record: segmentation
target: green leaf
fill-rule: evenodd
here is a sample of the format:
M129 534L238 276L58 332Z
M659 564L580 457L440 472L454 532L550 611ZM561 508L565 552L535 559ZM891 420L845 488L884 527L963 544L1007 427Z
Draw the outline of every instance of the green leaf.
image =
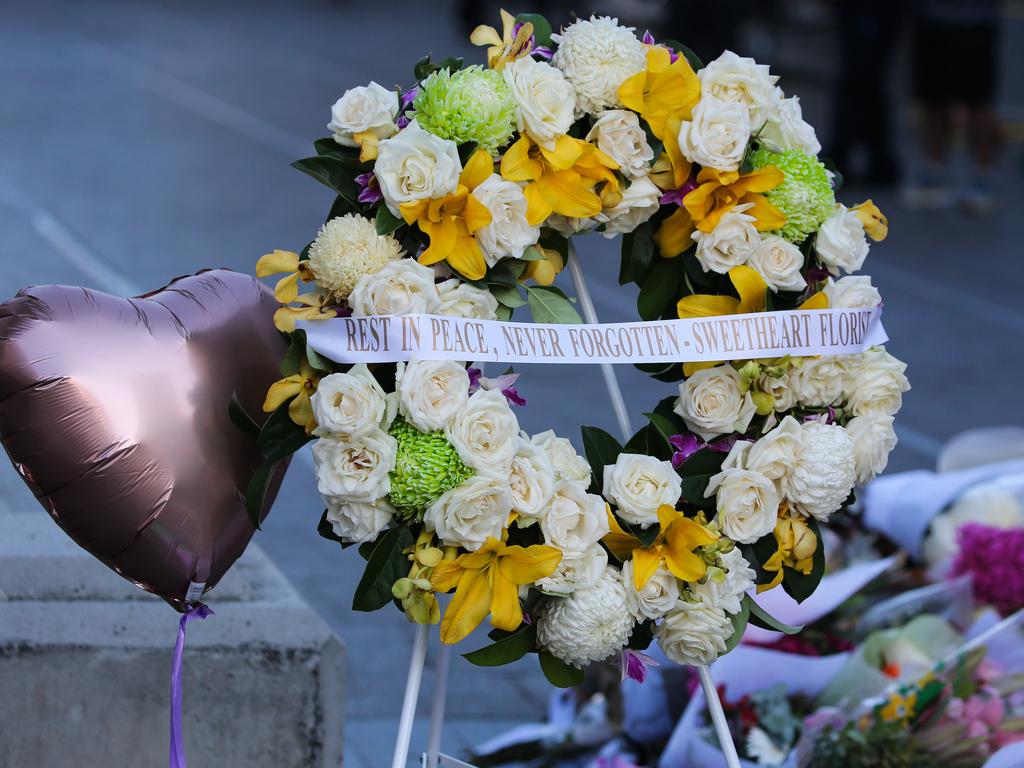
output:
M496 319L503 321L507 321L511 319L513 312L513 308L507 306L500 303L496 311Z
M392 601L392 587L397 580L407 575L409 568L409 563L401 551L413 543L412 535L405 526L398 526L390 530L378 540L371 553L363 575L355 591L352 604L353 610L364 611L372 611L380 609Z
M677 301L680 294L680 285L682 281L682 270L681 259L676 258L659 261L644 281L639 294L637 302L638 311L644 320L653 320L657 319L667 312Z
M811 573L805 575L792 568L784 567L783 589L798 603L802 602L814 592L820 582L825 570L825 562L824 543L816 520L808 516L805 522L818 539L818 545L813 556Z
M359 168L353 168L344 162L330 156L318 156L294 161L291 166L301 171L334 190L353 207L357 209L361 207L358 201L359 188L354 176L358 175Z
M362 164L359 158L359 148L355 147L349 147L338 144L331 136L314 140L314 147L319 157L328 157L342 162L353 167L358 167Z
M747 600L742 601L740 613L729 615L733 628L733 632L726 644L726 648L724 652L730 652L738 645L742 638L748 622L750 614L750 607Z
M632 232L623 236L619 277L619 285L625 285L632 282L640 286L650 272L654 258L654 244L652 226L649 222L644 222Z
M414 67L414 76L418 83L422 81L439 67L432 63L430 54L427 54L417 61Z
M648 547L652 545L662 531L659 523L654 523L645 528L639 524L626 522L616 514L615 516L621 528L632 535L641 542L644 547Z
M669 363L635 364L635 368L659 381L670 383L679 381L683 379L683 366L678 362Z
M681 490L681 495L684 500L689 503L705 509L713 509L715 505L715 497L713 493L710 497L705 496L711 475L694 475L682 477Z
M744 604L745 608L750 614L750 623L765 629L782 632L788 635L798 634L803 628L803 625L790 625L782 622L772 616L762 608L758 604L750 595L744 595Z
M539 657L541 669L549 682L556 687L567 688L579 685L585 680L585 674L583 670L562 661L546 651L539 651Z
M643 414L650 420L651 424L665 439L666 444L671 448L670 438L681 433L678 427L668 418L656 412Z
M641 651L647 649L653 640L654 632L654 622L649 620L635 625L630 636L627 646L628 648Z
M508 664L518 660L535 648L536 642L536 625L524 625L520 629L489 645L471 652L463 654L464 659L477 666L498 666Z
M536 46L550 47L552 44L551 36L553 31L550 23L544 16L534 13L521 13L516 16L516 20L521 23L531 23L533 26L533 33Z
M711 475L719 473L726 454L707 448L702 448L688 458L680 467L680 473L684 476Z
M279 406L267 419L264 423L257 441L260 451L266 456L268 450L277 443L287 438L297 430L301 432L302 428L292 422L288 412L289 400Z
M661 460L669 460L673 453L673 449L666 436L653 424L647 424L631 437L624 447L623 452L639 454L652 456Z
M379 235L389 235L405 224L403 219L393 215L385 204L381 203L378 208L375 219L376 230Z
M233 392L228 405L228 411L229 417L235 426L248 437L254 440L258 440L260 429L259 425L250 417L238 399L237 393Z
M319 355L310 345L305 346L305 355L310 366L316 370L327 373L334 373L334 367L328 359Z
M269 460L261 464L248 483L245 496L245 508L250 521L255 529L260 529L268 490L276 469L278 462Z
M580 324L582 320L569 299L561 290L553 286L532 286L526 288L530 310L534 321L540 323Z
M614 464L623 449L616 439L603 430L595 427L585 426L581 429L585 455L591 467L594 487L600 492L603 481L604 466Z
M536 246L530 245L519 258L525 261L536 261L543 260L545 257Z
M689 47L678 41L670 39L658 41L660 45L664 45L669 47L675 51L682 54L687 60L691 67L696 72L705 67L702 61Z
M281 440L268 446L264 454L266 459L272 461L277 461L285 459L289 457L300 449L307 443L313 440L313 437L306 435L304 430L300 429Z
M298 374L301 369L301 362L305 355L305 332L301 328L290 335L289 344L284 356L281 361L280 368L282 375L286 377Z
M489 290L492 295L503 305L510 308L515 308L523 305L527 303L521 294L518 288L505 285L492 285Z

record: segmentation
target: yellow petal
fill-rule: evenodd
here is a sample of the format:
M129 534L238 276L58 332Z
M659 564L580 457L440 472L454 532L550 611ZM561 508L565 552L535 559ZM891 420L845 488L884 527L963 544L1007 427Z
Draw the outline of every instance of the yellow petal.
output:
M283 403L303 390L305 382L304 377L293 375L272 384L267 393L263 406L263 411L269 413L274 411Z
M428 210L432 201L428 200L420 200L413 202L403 203L399 206L401 215L404 221L408 224L415 222L424 216Z
M781 184L785 177L782 171L773 166L765 166L740 176L734 181L724 183L732 187L737 196L742 196L749 192L759 193L768 191Z
M527 202L527 222L532 226L538 226L544 222L553 212L553 207L535 182L524 187L523 192Z
M584 142L566 135L561 135L555 141L553 149L548 149L541 146L540 151L543 156L555 169L562 170L572 168L585 152L588 145Z
M764 280L757 271L746 265L731 268L728 274L731 281L739 294L740 300L737 310L738 313L762 312L766 310L766 296L767 286Z
M556 548L546 545L533 545L526 547L515 545L506 547L498 557L497 569L502 578L512 583L521 585L530 584L553 573L562 559L562 552Z
M279 250L275 250L271 253L261 256L256 265L256 276L261 278L271 275L286 272L294 272L298 269L299 263L299 254L289 251Z
M471 32L470 41L474 46L482 46L486 45L503 46L503 40L494 27L485 25L479 25Z
M515 28L516 20L515 16L502 8L499 13L502 23L502 32L503 38L501 42L508 43L512 40L512 36Z
M490 622L494 627L507 631L514 631L522 624L523 616L518 594L518 586L492 570L491 574L492 582L492 591L490 605L491 618Z
M653 74L658 74L668 69L671 64L671 55L667 48L660 46L651 46L647 52L647 71Z
M288 412L291 419L294 423L300 426L312 428L315 424L315 420L312 409L309 392L304 388L292 401L289 405Z
M429 237L430 245L418 258L419 263L426 265L431 265L447 259L455 246L458 233L456 224L452 216L444 216L439 222L435 223L421 219L418 223L420 228Z
M809 310L826 309L829 307L829 303L827 295L823 291L813 294L797 308L803 310Z
M298 287L299 275L297 271L277 281L274 291L275 298L282 304L288 304L294 301L298 295Z
M492 217L488 208L471 194L466 199L465 206L462 212L462 218L466 225L468 232L473 233L491 223Z
M278 309L274 315L274 324L277 329L289 333L295 330L296 320L315 320L331 318L335 316L335 312L331 310L322 310L318 307L309 307L297 308L285 306Z
M861 222L867 235L874 241L881 241L886 238L888 231L888 222L886 217L870 198L862 203L850 209L858 218Z
M691 582L697 581L705 575L707 566L702 558L690 551L671 549L665 548L664 557L666 565L671 573L681 580Z
M448 262L452 267L469 280L481 280L486 274L486 263L481 249L473 236L460 234L456 237L451 250L446 257Z
M451 561L443 561L433 569L430 575L431 585L436 592L443 593L447 592L457 586L460 578L465 569L461 562L462 556Z
M622 529L617 520L606 505L607 514L609 523L610 532L601 539L602 543L611 551L613 555L621 561L626 560L632 551L640 545L639 540Z
M486 150L477 149L466 163L460 176L459 183L472 190L493 174L494 166L494 160Z
M704 362L689 362L683 364L683 368L684 376L688 377L701 370L717 367L723 361L706 361Z
M657 571L660 565L662 558L660 554L650 548L638 548L633 551L632 561L633 567L634 587L639 591L645 586L650 579Z
M536 183L538 190L552 207L553 211L571 218L587 218L597 215L602 209L600 198L592 191L589 184L576 172L571 170L546 171Z
M776 231L785 225L787 219L784 213L772 204L760 193L748 193L741 198L742 203L749 203L753 206L744 212L755 218L754 226L759 231Z
M518 182L535 180L539 178L543 171L542 163L538 160L530 157L529 152L533 145L531 140L524 134L510 147L506 151L501 160L500 171L503 178L510 181Z
M464 570L460 577L455 593L445 613L441 623L440 634L443 643L452 644L459 642L471 633L483 620L490 610L491 592L487 570Z
M664 258L673 258L684 252L693 244L692 235L694 228L693 219L688 210L681 207L664 220L655 234L654 239L659 248L660 255Z
M369 162L375 160L378 154L378 146L379 138L374 132L369 131L353 134L353 139L358 142L360 149L359 160L363 163Z
M558 251L536 246L545 258L529 261L519 282L524 282L531 279L540 285L551 285L564 267L564 260Z
M682 298L677 303L677 314L682 319L704 317L713 317L738 313L739 300L731 296L699 294Z
M618 92L619 98L623 105L635 112L642 113L644 109L644 93L647 76L647 72L641 71L630 77L620 85Z

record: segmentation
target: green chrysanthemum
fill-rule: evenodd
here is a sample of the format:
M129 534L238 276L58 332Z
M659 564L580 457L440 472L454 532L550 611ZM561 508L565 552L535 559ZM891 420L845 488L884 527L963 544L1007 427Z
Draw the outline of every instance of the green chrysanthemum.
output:
M819 228L835 209L834 191L824 165L815 158L796 150L777 153L761 148L751 154L750 159L754 169L770 166L778 168L785 176L784 181L776 187L764 193L767 200L785 213L787 222L777 233L793 243L800 243Z
M396 419L389 431L398 443L395 467L390 473L391 487L389 500L402 518L409 520L420 520L427 506L446 491L473 475L473 471L463 463L454 447L450 444L440 430L427 433L421 431L401 419Z
M473 142L492 154L512 136L515 124L515 101L501 73L477 65L453 72L446 69L431 74L422 84L414 101L415 118L422 128L441 138L449 139L457 143Z

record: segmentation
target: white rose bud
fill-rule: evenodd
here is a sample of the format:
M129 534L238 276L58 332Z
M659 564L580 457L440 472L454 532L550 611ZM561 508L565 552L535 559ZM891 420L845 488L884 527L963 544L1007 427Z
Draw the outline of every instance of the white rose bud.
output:
M490 211L491 222L475 232L474 236L483 253L487 266L493 266L502 258L520 258L528 247L537 243L540 232L539 227L531 226L527 220L527 201L519 184L504 180L499 174L493 174L473 190L473 196Z
M881 297L879 291L872 284L870 276L845 276L836 281L831 278L828 279L823 290L828 299L830 308L856 308L871 309L881 305Z
M557 436L552 429L532 436L531 442L542 449L545 453L555 472L555 479L559 481L563 480L581 483L586 487L591 483L591 469L586 460L577 454L571 442L566 438Z
M626 605L635 618L639 621L646 619L659 620L677 603L680 594L678 581L674 575L662 564L641 589L636 589L634 574L634 562L631 558L622 565L622 577L626 592Z
M600 150L618 163L621 171L628 178L637 178L647 174L654 156L653 151L648 142L646 134L640 124L638 115L632 111L614 109L600 112L585 140L595 143Z
M583 552L565 552L556 569L552 574L537 581L536 585L547 594L568 595L578 590L593 587L602 577L607 566L608 558L607 553L601 545L595 544Z
M701 666L709 664L725 651L727 643L733 632L732 622L721 608L712 607L702 602L691 603L680 600L666 616L655 632L658 645L669 659L681 665Z
M776 427L753 443L745 453L743 467L759 472L772 480L779 480L787 476L795 460L802 435L800 423L793 416L786 416Z
M683 419L689 429L706 441L718 435L736 432L743 432L747 429L756 409L749 392L743 393L739 374L728 364L698 371L684 381L680 386L680 396L674 409Z
M389 472L394 468L397 451L397 442L390 434L378 429L351 441L328 438L320 438L314 445L312 450L319 491L324 496L338 497L346 501L372 503L386 496L390 490Z
M801 425L801 440L792 469L783 482L784 495L800 513L809 515L824 523L832 514L840 509L855 485L855 466L853 441L847 432L839 425L828 425L814 421Z
M345 373L335 373L322 378L311 398L312 409L318 426L314 433L319 436L334 435L351 438L362 436L382 426L385 420L386 408L386 397L383 390L364 364L357 364Z
M440 301L435 314L473 319L492 320L497 319L498 302L490 292L475 287L458 279L452 278L440 283L437 287Z
M690 120L681 122L678 139L681 152L685 158L704 167L725 171L738 170L746 150L751 131L750 114L745 104L723 101L710 96L704 96L693 110Z
M759 143L774 152L780 153L789 150L797 150L811 156L816 156L821 150L821 146L816 136L814 128L803 119L799 98L793 97L782 99L777 103L768 120L758 135Z
M863 226L859 218L842 204L838 204L834 213L822 224L815 237L815 250L818 257L831 274L838 275L842 271L850 273L858 271L863 264L869 249Z
M835 404L842 398L848 374L844 360L839 357L806 358L799 371L795 373L793 381L799 402L805 406L822 407Z
M905 374L906 364L891 355L882 347L875 347L859 355L851 356L846 364L848 379L845 387L848 397L847 408L854 416L867 414L884 415L895 415L902 406L902 394L910 389L910 384Z
M701 93L722 101L741 104L747 108L751 127L756 130L776 111L781 95L775 84L778 80L778 76L771 75L768 65L758 65L753 58L741 57L730 51L726 51L697 73L701 83Z
M625 190L620 201L616 205L606 209L595 216L595 220L605 225L602 235L607 238L612 238L619 234L632 232L642 223L651 218L660 208L661 191L647 176L634 179Z
M516 102L517 126L520 132L524 132L539 145L553 150L556 137L566 134L573 123L576 100L575 90L559 69L527 56L505 64L502 72Z
M658 521L657 512L662 505L675 506L681 495L681 479L669 461L661 461L652 456L622 453L618 456L615 464L604 467L603 493L605 498L617 506L619 515L625 521L646 527Z
M889 455L897 443L897 437L893 427L894 417L889 415L866 415L855 417L848 422L845 428L852 440L857 484L864 485L870 482L886 468Z
M598 496L587 493L583 487L577 483L563 481L556 484L553 494L540 522L541 529L546 543L560 549L564 552L584 552L608 534L610 529L605 502Z
M441 429L463 408L469 397L469 376L463 365L453 361L430 360L418 361L414 360L406 364L399 363L396 374L396 391L399 397L402 414L409 423L424 433Z
M519 513L518 523L520 527L526 527L541 519L554 491L555 479L554 471L544 451L521 436L515 437L516 449L509 474L509 484L513 510Z
M373 503L354 502L334 497L323 497L327 507L326 519L331 525L333 533L346 542L358 544L374 540L390 523L396 510L382 498Z
M746 264L761 244L761 237L754 225L754 217L744 212L753 206L748 203L737 206L722 216L713 231L707 234L696 229L691 236L697 243L695 255L705 272L712 271L725 275L734 267Z
M716 496L717 522L725 535L738 543L753 543L774 530L780 501L778 490L774 482L760 472L742 468L742 458L751 445L740 440L733 448L723 465L722 471L711 477L705 492L705 497Z
M804 255L797 246L781 237L774 235L768 235L759 242L750 254L747 264L758 272L772 291L801 291L808 285L801 272L804 262Z
M348 301L354 315L359 316L382 315L404 315L416 313L430 314L437 310L440 299L434 280L434 272L428 267L422 265L411 259L399 259L388 264L374 274L361 277L349 296Z
M387 207L394 216L401 216L400 204L422 200L441 198L455 191L462 168L456 145L453 141L442 139L426 131L414 119L395 136L380 142L374 172Z
M354 138L355 134L370 132L379 139L384 139L394 134L397 130L395 119L399 110L399 98L397 92L388 90L372 80L367 86L360 86L347 90L333 106L331 112L331 120L327 126L336 142L344 146L353 147L359 146L359 142Z
M502 482L483 475L475 475L445 493L426 508L423 521L435 531L442 543L447 546L459 546L469 551L476 551L490 538L500 539L502 532L508 523L511 512L511 498L507 488Z
M466 464L479 471L494 473L506 480L517 445L516 438L519 432L518 422L505 397L500 391L479 389L469 397L465 405L456 413L445 427L446 437Z

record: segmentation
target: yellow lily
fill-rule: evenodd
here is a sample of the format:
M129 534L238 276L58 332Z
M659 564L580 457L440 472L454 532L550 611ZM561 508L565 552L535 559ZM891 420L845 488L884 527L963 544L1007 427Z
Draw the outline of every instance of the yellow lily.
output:
M293 422L304 428L308 435L316 426L310 399L312 394L316 390L319 378L318 374L309 364L307 360L302 359L299 373L291 375L272 384L267 393L263 407L264 412L271 413L290 398L294 398L289 405L288 412Z
M619 98L626 107L640 114L647 122L655 136L660 139L665 139L669 132L667 126L669 119L673 117L683 120L688 119L700 98L701 88L700 80L684 56L680 55L673 63L669 50L659 46L650 46L647 52L647 63L645 71L636 74L626 80L619 88Z
M500 70L508 62L529 54L532 48L533 25L529 22L525 23L516 31L516 18L501 8L502 31L500 35L494 27L486 25L479 25L471 32L470 41L475 46L487 46L487 61L490 68Z
M670 506L662 504L657 513L661 531L649 546L644 546L637 538L623 530L613 515L608 511L610 532L601 540L615 556L623 561L632 557L634 585L638 591L643 588L664 562L668 569L676 578L689 582L696 582L704 576L708 566L701 557L692 551L698 547L713 543L718 539L718 535Z
M786 223L785 215L777 208L769 203L762 193L775 187L784 180L784 174L772 165L747 173L703 168L697 176L698 187L687 194L681 207L665 220L655 235L662 257L671 258L685 251L692 243L691 235L695 229L705 232L712 232L723 215L740 204L753 204L745 213L755 218L754 226L760 231L777 230Z
M467 162L460 176L456 191L442 198L402 204L400 208L403 219L410 224L415 222L430 240L430 246L417 258L421 264L430 265L446 260L455 269L469 280L480 280L486 273L486 261L473 233L491 223L490 211L470 193L492 174L494 169L493 160L488 152L479 148Z
M543 259L528 261L518 282L524 283L532 278L537 284L547 286L552 285L556 277L564 267L564 260L560 252L537 245L537 250L543 255Z
M459 642L471 633L490 612L493 627L509 631L517 629L524 620L518 594L518 586L531 584L555 571L563 555L558 549L545 545L511 546L490 536L478 551L461 554L453 560L443 561L432 570L430 580L435 591L446 592L454 588L456 593L447 608L441 623L440 634L443 643L452 644Z
M869 199L850 209L862 223L866 234L874 241L880 241L886 238L888 231L888 223L887 218L874 203Z
M758 593L772 589L782 582L784 575L783 566L792 568L805 575L810 574L813 568L813 558L818 546L818 539L810 528L800 517L792 516L789 512L788 505L784 502L780 505L779 516L774 532L777 545L777 550L762 567L765 571L776 573L771 581L757 586Z
M620 166L591 143L565 135L558 137L550 149L537 144L524 133L505 153L501 161L501 176L510 181L527 183L523 190L527 201L527 220L532 225L539 225L554 212L572 218L587 218L597 215L605 207L611 207L621 200L618 179L614 172ZM595 189L599 183L603 185L599 194Z
M299 295L298 290L299 281L314 283L315 278L306 261L301 261L298 254L291 251L276 250L261 257L256 263L256 276L261 278L276 274L287 273L275 284L274 296L282 305L274 314L275 327L279 330L290 333L294 331L296 320L310 320L331 318L336 315L334 310L324 308L327 297L318 291ZM294 303L299 303L300 307L289 306Z
M664 139L664 151L654 163L649 174L652 181L663 191L676 190L683 186L689 178L692 170L692 163L683 156L678 141L678 136L681 123L681 119L677 116L671 116L666 123L666 135Z

